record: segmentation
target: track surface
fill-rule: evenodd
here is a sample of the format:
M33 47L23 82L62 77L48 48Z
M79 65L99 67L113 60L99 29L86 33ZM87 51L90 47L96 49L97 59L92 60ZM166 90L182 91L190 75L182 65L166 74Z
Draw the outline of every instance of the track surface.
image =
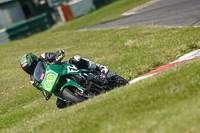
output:
M99 29L104 28L125 27L129 27L141 25L147 25L164 26L168 26L172 27L179 26L200 26L200 0L156 0L158 1L148 6L146 6L136 11L133 12L137 14L135 14L127 17L112 21L84 28L85 29Z

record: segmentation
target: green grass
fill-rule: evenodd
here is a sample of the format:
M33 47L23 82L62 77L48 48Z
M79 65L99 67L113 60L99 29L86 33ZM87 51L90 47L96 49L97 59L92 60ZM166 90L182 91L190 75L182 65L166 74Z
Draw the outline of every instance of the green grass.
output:
M163 72L159 74L135 84L120 88L86 101L85 102L59 111L55 104L56 98L53 96L50 100L46 102L42 95L43 94L29 84L29 76L20 68L19 62L21 57L28 52L32 52L38 56L44 52L54 52L60 49L64 49L66 53L65 61L77 54L90 59L94 62L110 66L110 70L115 72L129 80L130 80L159 66L170 63L182 55L198 48L200 37L200 28L186 27L176 28L172 28L145 26L138 26L140 27L83 31L66 31L60 30L54 31L50 30L33 36L29 38L0 45L0 61L1 59L0 72L1 79L0 82L0 118L0 132L73 132L71 133L80 132L86 133L91 132L145 132L199 132L199 107L200 103L199 99L199 59L184 64L172 69Z
M96 63L104 64L109 66L110 70L117 73L126 79L130 80L158 67L169 63L177 59L184 54L199 48L200 44L200 28L188 27L170 28L164 27L142 26L127 28L97 30L83 31L75 31L71 30L107 21L121 17L120 14L146 1L144 0L139 1L127 0L119 0L112 4L70 22L63 26L51 29L39 34L34 35L28 38L0 45L0 122L0 132L19 133L35 132L48 133L61 133L65 132L70 133L97 133L122 133L153 133L157 132L167 133L172 132L179 133L198 133L200 129L199 120L200 113L199 111L200 103L199 99L200 93L199 86L200 76L199 78L200 66L199 59L194 60L183 64L169 70L164 71L154 76L131 85L116 89L79 104L64 109L60 111L55 107L56 97L52 96L50 100L46 102L41 92L34 88L29 81L29 77L21 68L19 63L21 58L25 53L32 52L38 56L44 52L55 52L63 48L66 52L65 61L77 54L90 59Z

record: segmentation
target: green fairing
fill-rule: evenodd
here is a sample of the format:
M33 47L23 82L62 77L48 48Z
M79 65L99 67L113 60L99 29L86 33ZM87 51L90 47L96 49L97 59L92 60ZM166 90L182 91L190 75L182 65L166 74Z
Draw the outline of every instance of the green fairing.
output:
M61 75L70 74L79 74L81 77L81 73L80 72L75 65L69 64L67 63L63 65L64 70L63 68L62 73Z
M63 75L74 74L82 76L81 75L81 74L79 70L77 69L75 65L70 64L66 63L62 65L48 65L47 67L45 63L43 63L44 66L46 70L45 75L42 82L41 81L40 85L42 89L50 93L54 93L56 88L56 86L61 76L62 77ZM78 88L82 90L83 88L77 84L73 81L72 80L68 80L68 82L66 79L66 83L61 87L60 93L61 93L64 87L69 86L73 86Z
M63 85L60 92L62 92L64 88L64 87L69 86L74 86L82 90L84 89L73 81L71 80L68 81L68 82Z
M55 73L57 72L50 70L52 69L47 69L45 76L42 82L42 88L46 91L50 93L53 93L55 89L55 87L60 77L59 77L58 73Z

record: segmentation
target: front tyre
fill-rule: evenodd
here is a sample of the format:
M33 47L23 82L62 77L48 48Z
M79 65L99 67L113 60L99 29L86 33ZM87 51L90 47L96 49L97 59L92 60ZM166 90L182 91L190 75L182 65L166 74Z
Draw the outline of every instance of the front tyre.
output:
M72 93L68 87L65 87L63 90L62 94L64 98L68 100L73 103L76 103L83 102L85 99L80 96L79 95L75 93L74 95L73 91Z

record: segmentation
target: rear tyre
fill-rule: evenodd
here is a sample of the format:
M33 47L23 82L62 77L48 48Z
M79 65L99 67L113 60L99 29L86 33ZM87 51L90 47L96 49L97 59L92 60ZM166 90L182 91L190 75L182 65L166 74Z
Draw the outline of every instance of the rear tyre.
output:
M71 90L67 87L66 86L63 90L62 94L64 98L68 100L73 103L76 103L83 102L85 99L80 96L77 94L77 95L70 91Z
M109 82L108 85L109 87L113 89L113 88L127 85L128 84L129 84L127 80L126 80L120 76L118 75L116 75L112 77L107 81Z

